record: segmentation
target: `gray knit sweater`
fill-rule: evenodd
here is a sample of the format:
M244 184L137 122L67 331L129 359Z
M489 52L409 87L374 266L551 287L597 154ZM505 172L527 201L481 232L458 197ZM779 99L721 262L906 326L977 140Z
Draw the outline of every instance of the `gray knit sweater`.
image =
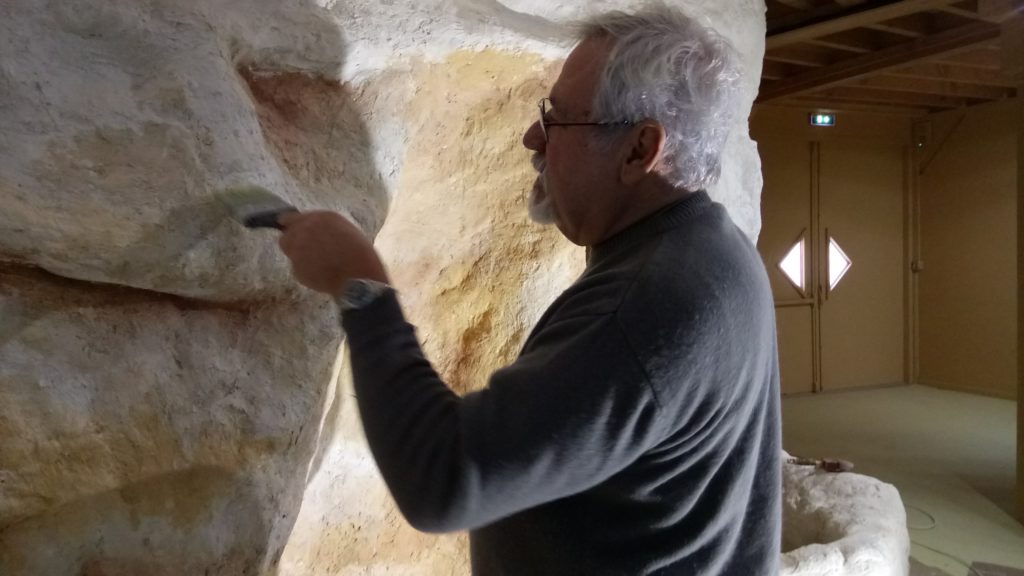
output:
M343 314L359 405L370 448L399 509L415 528L434 532L470 530L473 573L479 575L697 575L774 576L780 552L780 440L779 389L773 303L764 268L755 249L721 207L700 191L649 217L594 248L583 276L551 305L529 337L517 361L495 373L486 388L460 398L441 381L421 352L412 326L405 322L395 295L389 292L365 308Z

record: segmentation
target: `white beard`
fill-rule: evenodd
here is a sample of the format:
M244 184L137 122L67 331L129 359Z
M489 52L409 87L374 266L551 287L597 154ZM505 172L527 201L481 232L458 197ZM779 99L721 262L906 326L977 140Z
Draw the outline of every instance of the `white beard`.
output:
M528 213L531 220L538 224L545 225L550 225L556 223L556 216L551 198L546 192L546 187L544 181L544 175L542 172L537 178L530 193L528 204Z

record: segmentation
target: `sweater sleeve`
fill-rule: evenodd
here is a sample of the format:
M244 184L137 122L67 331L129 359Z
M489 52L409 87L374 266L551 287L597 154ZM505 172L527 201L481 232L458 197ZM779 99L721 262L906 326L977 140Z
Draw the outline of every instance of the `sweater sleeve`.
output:
M478 528L517 512L591 488L625 468L659 440L656 401L643 370L620 331L613 315L587 316L552 322L534 335L527 350L515 363L494 373L487 387L461 399L442 382L421 351L413 327L404 320L396 295L390 291L364 309L345 312L342 321L347 336L358 403L367 439L377 464L401 512L415 528L433 533Z

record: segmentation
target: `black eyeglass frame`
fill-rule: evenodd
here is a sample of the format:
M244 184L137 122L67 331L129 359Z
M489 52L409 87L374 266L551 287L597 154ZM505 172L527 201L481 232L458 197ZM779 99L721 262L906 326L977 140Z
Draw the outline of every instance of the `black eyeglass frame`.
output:
M548 143L548 133L547 128L553 126L590 126L621 127L630 126L636 123L627 120L608 122L568 122L550 121L546 119L547 109L546 103L552 101L547 96L538 100L538 107L540 114L540 125L545 142Z

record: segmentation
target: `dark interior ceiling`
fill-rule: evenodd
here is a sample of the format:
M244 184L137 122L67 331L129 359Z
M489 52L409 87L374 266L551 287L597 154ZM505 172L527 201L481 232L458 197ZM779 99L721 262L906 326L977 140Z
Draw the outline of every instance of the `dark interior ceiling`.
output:
M767 0L767 40L761 87L757 102L833 109L872 110L924 113L963 107L1013 97L1021 83L1018 70L1024 63L1024 0L912 0L890 1L854 0Z

